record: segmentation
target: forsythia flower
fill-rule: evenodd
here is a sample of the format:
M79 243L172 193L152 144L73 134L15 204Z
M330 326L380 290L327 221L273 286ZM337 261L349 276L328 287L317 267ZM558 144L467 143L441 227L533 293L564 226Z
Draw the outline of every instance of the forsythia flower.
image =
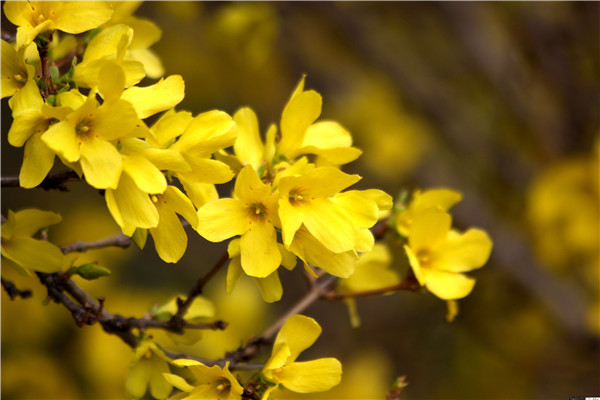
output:
M112 14L112 6L106 1L7 1L4 6L4 12L9 21L18 26L17 31L17 47L21 48L31 43L38 34L50 30L59 30L64 32L76 34L96 28L108 21Z
M191 384L185 381L184 379L177 375L166 373L164 375L168 382L183 392L169 398L171 400L198 399L225 400L240 400L244 389L229 370L229 362L222 368L217 365L209 367L195 360L183 359L173 361L174 365L182 367L188 367L194 378Z
M172 386L162 375L169 372L169 364L170 360L158 346L156 343L146 338L139 343L135 350L134 356L126 382L126 390L128 395L137 399L143 397L148 386L153 397L160 399L166 399L172 390Z
M458 299L464 297L470 293L475 283L475 279L466 276L462 273L482 267L486 263L491 251L492 243L486 232L479 229L472 228L463 233L459 233L451 229L451 215L437 207L431 207L415 216L408 235L408 243L405 248L412 269L419 283L440 298L445 300Z
M277 208L277 197L271 193L271 188L260 180L251 165L246 165L237 177L234 192L234 198L221 199L208 203L198 210L198 222L197 231L205 238L214 242L219 242L234 236L241 235L240 243L241 265L246 274L254 277L265 278L276 270L281 263L282 256L277 243L277 237L275 227L278 223Z
M1 255L5 257L24 269L26 272L30 269L37 271L50 273L58 271L63 267L64 261L62 250L48 241L31 238L35 233L44 227L55 224L61 221L61 216L55 213L33 209L27 209L18 212L8 211L8 216L7 221L2 224L1 233Z
M262 369L262 373L266 379L276 385L267 389L263 396L263 400L268 399L271 392L281 385L290 390L299 393L319 392L328 390L341 381L342 367L340 362L334 358L323 358L311 361L297 362L296 359L300 353L312 345L316 340L322 331L320 326L314 319L301 315L293 315L284 323L275 340L271 356Z
M17 51L11 44L1 39L1 45L0 92L0 98L15 96L9 100L10 107L14 109L14 102L18 100L26 92L25 88L39 92L36 83L34 79L35 75L35 67L27 63L25 57L26 48L25 47Z

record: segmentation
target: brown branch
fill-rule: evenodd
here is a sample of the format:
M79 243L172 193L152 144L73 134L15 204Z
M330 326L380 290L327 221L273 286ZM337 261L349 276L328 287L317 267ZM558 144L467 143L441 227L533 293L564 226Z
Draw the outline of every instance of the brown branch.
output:
M79 176L72 170L68 170L64 171L50 174L35 188L41 188L45 190L51 190L68 191L68 188L64 184L69 181L80 180ZM5 188L16 187L21 187L20 182L18 177L1 177L1 187Z
M17 288L13 282L3 279L5 278L0 278L2 286L10 297L11 300L13 300L17 297L20 297L24 299L28 298L32 296L32 294L31 290L21 290Z
M104 299L99 299L98 303L91 297L72 280L68 276L61 272L50 274L37 273L40 280L48 289L48 296L56 302L64 305L71 312L77 326L90 325L99 322L105 331L116 335L133 348L137 346L138 342L137 337L130 331L135 328L141 330L149 328L157 328L176 333L183 333L183 329L201 329L224 330L228 324L223 321L217 321L210 323L189 323L184 320L180 327L174 328L169 320L162 321L145 318L126 317L118 314L112 314L104 308ZM67 292L77 303L64 293Z
M375 289L361 291L347 292L340 292L333 290L322 294L322 298L328 300L339 300L349 298L363 297L368 296L384 294L399 291L410 291L414 292L418 291L421 286L412 274L397 284Z
M226 263L229 259L229 255L226 251L212 268L205 275L198 279L194 287L190 291L185 299L177 298L177 305L178 309L175 315L170 320L171 327L174 332L181 332L182 326L185 322L184 316L196 297L202 293L204 287L219 271Z
M97 241L91 242L85 242L77 241L69 245L61 247L62 252L65 254L73 252L84 252L91 249L95 249L109 247L120 247L124 249L127 248L131 245L131 238L121 233L113 237Z

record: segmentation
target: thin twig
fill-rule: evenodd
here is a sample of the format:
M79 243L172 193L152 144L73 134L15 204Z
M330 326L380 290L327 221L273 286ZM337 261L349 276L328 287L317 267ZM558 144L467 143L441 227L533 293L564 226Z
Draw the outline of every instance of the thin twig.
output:
M81 180L74 170L67 170L65 171L50 174L35 188L41 188L45 190L51 190L68 191L68 188L64 184L67 182L75 180ZM18 177L1 177L1 187L6 188L16 187L20 187L20 182Z
M5 278L1 278L0 277L2 286L13 301L16 297L20 297L24 299L28 298L32 296L32 294L31 290L21 290L17 288L13 282L3 279Z
M95 249L109 247L115 247L128 248L131 244L131 238L121 233L117 235L106 239L93 242L87 242L77 241L69 245L61 247L62 252L65 254L73 252L84 252L91 249Z
M368 296L384 294L399 291L417 291L421 288L418 282L412 275L407 277L399 283L385 287L374 289L361 291L347 292L330 291L322 294L321 298L328 300L339 300L349 298L363 297Z
M177 303L178 309L175 315L174 314L170 321L172 328L176 331L181 330L181 324L185 323L184 316L196 297L202 293L204 287L219 271L226 263L229 259L229 255L226 251L213 267L208 272L197 281L195 285L188 294L185 300L178 298Z

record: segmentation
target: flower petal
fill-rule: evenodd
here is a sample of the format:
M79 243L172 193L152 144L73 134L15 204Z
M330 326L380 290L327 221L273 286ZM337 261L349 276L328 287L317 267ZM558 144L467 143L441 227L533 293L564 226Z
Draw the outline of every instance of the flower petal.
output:
M144 157L138 154L133 154L122 157L123 165L123 169L143 192L154 194L163 193L167 187L167 182L165 177L157 167Z
M430 251L439 245L446 239L452 223L450 214L436 207L432 207L423 211L416 215L410 228L409 235L409 242L411 249L417 253L421 250L426 250Z
M22 237L32 236L42 228L61 222L62 218L59 214L53 212L34 209L26 209L14 213L15 228L13 232L14 236L24 236ZM9 220L12 213L13 212L9 212Z
M295 362L290 365L286 365L278 375L280 383L288 389L298 393L309 393L326 391L339 384L341 380L342 370L342 365L336 358L322 358L320 359L303 362Z
M81 165L86 181L92 186L98 189L117 188L122 170L122 157L118 150L110 143L104 140L97 138L90 138L82 141L80 146L81 156Z
M198 219L196 211L190 199L184 194L175 186L169 185L163 194L163 196L172 211L177 213L185 218L189 222L191 226L196 226L198 223Z
M270 303L278 301L282 298L283 290L279 276L277 270L272 273L264 278L253 278L257 284L260 290L262 297L264 301Z
M264 148L260 136L258 122L256 115L252 109L245 107L236 112L233 117L238 127L238 135L234 147L235 153L242 162L251 164L255 169L258 168L263 158Z
M300 146L303 141L306 130L319 116L321 112L322 102L321 96L316 92L311 90L300 93L296 95L288 102L283 111L281 119L281 139L279 143L278 148L280 154L286 154L291 153Z
M195 387L189 384L181 377L180 376L168 373L164 373L163 376L168 383L180 390L184 392L189 392L193 391Z
M234 236L243 234L249 229L249 222L247 212L240 201L235 199L226 198L214 201L206 204L197 211L198 219L198 225L196 229L198 233L208 240L214 242L219 242Z
M291 204L287 198L283 198L279 200L279 207L278 212L281 223L282 235L284 244L289 247L296 233L302 224L303 218L301 209Z
M241 262L240 257L233 257L230 261L227 272L226 281L226 290L227 294L231 294L236 285L239 280L244 274L244 272L241 266Z
M291 363L297 358L300 353L312 345L320 335L322 330L319 324L312 318L302 315L297 314L288 318L281 328L275 339L274 347L281 343L286 343L290 350L290 355L286 363Z
M49 242L35 239L28 237L17 237L13 239L2 241L2 255L24 268L46 273L51 273L56 272L62 269L64 265L64 256L61 250L56 246Z
M74 162L78 161L81 155L79 147L79 140L75 132L75 127L68 121L62 121L53 125L42 135L42 139L49 148L50 148L70 162Z
M185 89L184 81L180 75L172 75L163 80L162 78L157 84L146 87L131 87L123 92L122 99L130 102L134 107L140 119L144 119L161 111L167 110L173 107L183 100Z
M486 232L482 230L473 228L461 234L451 234L443 244L437 248L433 257L435 258L436 268L452 272L466 272L483 266L489 258L492 246L492 242Z
M260 278L264 278L273 273L279 266L281 262L281 256L277 244L277 238L275 228L270 223L258 221L250 221L248 229L242 236L240 241L241 255L241 265L247 275Z
M355 247L356 233L355 228L349 219L347 214L329 199L316 198L315 200L305 203L302 207L303 222L309 232L328 249L333 252L339 253L351 250Z
M468 295L472 290L475 284L475 279L468 277L463 274L437 270L427 270L426 281L425 285L429 291L438 297L444 300L460 299Z
M51 170L54 163L55 154L41 139L42 133L37 133L29 139L25 145L23 161L19 176L19 182L21 187L26 188L32 188L39 185Z
M164 200L159 198L156 204L159 217L159 222L157 227L148 229L154 240L156 250L160 258L165 262L174 263L178 261L184 255L187 245L187 236L183 228L179 219L173 210L167 205L162 203Z
M335 253L326 248L321 242L304 229L302 229L297 232L290 249L306 262L319 267L331 274L337 276L344 278L351 276L354 271L357 257L354 251L350 251L339 253Z
M136 227L145 229L157 226L159 219L159 214L154 204L150 199L147 193L141 191L127 174L122 174L117 190L107 190L105 194L105 198L110 212L125 234L133 233Z
M108 21L112 15L112 7L108 1L70 1L56 4L56 12L53 17L55 24L55 28L68 33L79 33L96 28Z

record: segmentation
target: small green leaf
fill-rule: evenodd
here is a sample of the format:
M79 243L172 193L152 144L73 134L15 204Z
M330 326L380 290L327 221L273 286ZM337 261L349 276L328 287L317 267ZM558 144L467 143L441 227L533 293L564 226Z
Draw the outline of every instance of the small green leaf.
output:
M79 275L87 280L93 280L101 277L110 275L111 271L106 268L99 266L96 261L92 263L84 264L75 268L72 273Z
M56 98L55 95L51 95L47 97L46 102L50 105L54 107L56 102Z
M145 245L147 238L148 231L145 229L137 228L134 233L132 237L132 240L137 247L141 249L143 249Z
M71 62L71 66L74 67L77 65L78 61L77 57L73 57L72 61Z
M50 69L50 73L52 80L56 83L58 83L60 79L59 75L59 71L58 67L55 66L51 66Z

